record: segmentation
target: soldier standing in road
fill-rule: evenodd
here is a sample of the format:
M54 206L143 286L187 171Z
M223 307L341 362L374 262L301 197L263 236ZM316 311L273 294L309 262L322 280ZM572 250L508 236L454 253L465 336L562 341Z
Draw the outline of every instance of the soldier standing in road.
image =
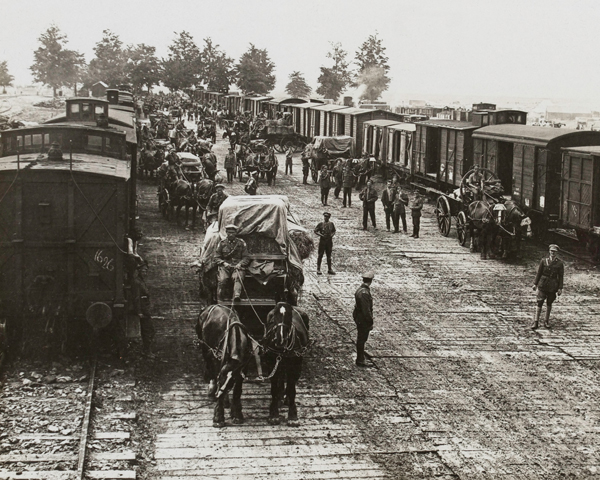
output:
M343 207L351 207L351 203L352 189L354 185L356 178L352 169L352 159L349 159L343 169L343 178L342 182L343 190Z
M409 202L408 196L406 193L402 193L397 195L394 201L393 210L393 214L392 218L394 226L394 233L399 233L399 223L400 219L402 220L403 230L404 233L407 233L406 208ZM398 187L398 192L400 191Z
M541 260L533 286L533 291L537 290L537 306L536 311L531 328L533 330L537 329L544 301L546 301L546 313L544 323L544 328L550 328L549 320L553 302L556 298L562 294L564 274L564 265L562 261L557 258L556 254L559 249L557 245L553 244L549 246L549 255Z
M368 217L370 216L372 225L375 230L376 228L375 205L378 198L377 191L373 187L373 181L368 179L366 187L363 190L359 195L359 199L363 201L363 230L367 230Z
M321 195L321 201L323 206L327 206L328 197L331 186L330 173L328 170L326 165L324 165L319 173L318 182L320 187Z
M301 159L302 161L303 185L308 185L307 180L309 173L310 166L309 159L303 152Z
M411 212L413 227L413 234L410 236L414 238L419 238L420 223L421 213L423 206L423 202L422 198L420 194L416 194L415 200L413 202L411 206Z
M343 183L343 164L342 159L338 159L333 169L333 177L335 182L335 186L334 195L336 199L339 199L339 195L342 189Z
M375 275L371 272L367 272L362 275L362 284L355 293L355 307L353 313L353 318L357 327L357 337L356 344L357 352L356 365L360 367L366 367L365 358L365 344L373 327L373 302L370 290L370 286Z
M230 183L233 181L236 164L236 156L233 150L233 148L229 148L228 154L226 156L224 162L224 167L227 173L227 182Z
M383 205L386 218L386 226L388 233L390 230L390 221L393 217L394 209L394 204L398 195L397 190L393 187L393 183L391 179L387 183L387 187L382 193L381 201ZM395 228L397 232L397 226L395 221L394 224Z
M224 299L224 292L229 279L232 279L234 283L233 292L233 301L239 301L241 296L243 279L245 270L250 262L246 243L241 239L237 238L238 227L232 224L225 226L227 237L219 242L216 252L215 257L218 268L218 284L217 297L220 304Z
M315 234L319 236L318 256L317 263L317 274L321 276L321 264L324 253L327 255L328 274L333 275L337 274L332 269L332 245L333 247L332 239L336 232L335 226L330 220L331 214L325 211L324 216L324 221L319 223L314 230Z
M286 176L288 173L288 168L289 170L289 174L292 175L292 168L293 150L291 146L286 153L285 172Z

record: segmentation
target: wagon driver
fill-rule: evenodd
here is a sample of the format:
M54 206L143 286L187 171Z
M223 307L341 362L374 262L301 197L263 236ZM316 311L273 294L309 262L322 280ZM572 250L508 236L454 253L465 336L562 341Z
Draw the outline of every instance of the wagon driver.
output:
M549 321L552 305L557 296L562 295L564 272L564 265L562 261L557 258L556 254L559 249L557 245L553 244L549 246L549 255L541 260L533 286L533 291L537 290L537 306L531 329L533 330L537 329L544 301L546 301L546 311L544 323L545 329L550 327Z
M475 164L473 167L473 171L468 177L466 182L469 189L473 192L475 200L482 200L482 196L484 185L484 177L480 169L479 165Z
M233 292L233 301L239 301L241 296L243 278L250 261L248 254L247 246L244 240L237 238L238 227L232 224L225 226L226 234L226 238L221 240L217 248L215 257L218 268L218 283L217 298L220 304L223 302L225 289L230 279L234 281Z
M216 192L210 196L207 206L207 221L210 225L217 218L220 206L228 198L228 194L224 193L225 186L222 184L218 184L215 186Z

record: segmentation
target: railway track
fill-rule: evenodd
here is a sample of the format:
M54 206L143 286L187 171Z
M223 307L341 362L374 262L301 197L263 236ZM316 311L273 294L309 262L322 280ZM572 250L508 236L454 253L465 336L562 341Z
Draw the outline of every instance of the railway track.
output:
M82 364L66 367L56 363L50 368L37 365L21 364L11 368L2 387L1 397L3 412L0 417L0 479L48 480L101 479L136 479L136 453L130 448L132 431L135 427L136 413L132 406L134 381L121 370L101 365L94 359L87 370Z

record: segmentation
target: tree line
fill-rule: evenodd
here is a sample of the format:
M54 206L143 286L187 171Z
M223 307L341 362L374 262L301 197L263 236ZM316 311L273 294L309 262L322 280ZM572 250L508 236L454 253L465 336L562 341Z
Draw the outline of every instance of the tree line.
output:
M72 88L77 92L78 86L88 89L99 80L113 88L125 84L131 84L136 92L161 84L173 91L204 87L211 91L227 93L232 85L236 84L243 93L268 94L275 86L275 66L266 49L261 49L250 43L248 50L242 54L237 62L229 56L210 38L204 38L202 47L196 44L191 34L185 31L177 33L166 58L158 59L155 47L143 43L135 45L124 45L118 35L108 30L103 30L103 37L94 47L94 57L88 64L80 52L69 49L67 36L56 26L52 24L39 38L39 47L34 52L34 62L30 67L34 80L52 87L55 97L58 89L64 86ZM388 57L377 33L369 36L356 52L353 64L348 60L348 52L343 49L341 43L332 43L330 52L326 55L329 66L321 66L316 93L336 101L346 89L362 86L361 99L376 101L390 84ZM289 76L286 92L291 96L306 98L313 92L300 71L294 71ZM9 74L6 62L0 62L0 86L10 86L14 78Z

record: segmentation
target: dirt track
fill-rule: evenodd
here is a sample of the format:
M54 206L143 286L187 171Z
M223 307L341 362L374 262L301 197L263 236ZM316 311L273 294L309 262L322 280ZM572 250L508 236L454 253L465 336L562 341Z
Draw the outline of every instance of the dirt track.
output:
M141 370L148 388L157 392L156 403L147 404L147 429L156 433L155 462L149 465L148 478L306 478L594 478L600 463L597 447L600 416L596 404L600 384L596 374L599 356L597 323L599 283L595 271L566 259L565 293L555 307L551 330L539 329L535 334L527 328L535 304L531 287L537 263L545 251L526 242L522 259L509 264L496 260L483 261L457 244L454 232L447 238L439 236L430 204L425 209L420 240L386 232L381 204L377 208L379 230L361 231L361 211L356 194L352 209L341 209L341 201L331 198L329 209L338 231L334 244L334 276L315 276L316 255L305 262L306 281L301 305L311 314L311 332L316 343L306 361L299 398L300 429L267 426L268 386L247 384L243 398L247 424L218 430L211 427L212 407L206 399L198 350L193 344L193 326L200 307L195 279L188 266L197 256L203 237L199 231L184 231L160 217L152 182L140 184L140 221L146 234L141 251L151 263L150 283L157 320L159 357ZM374 357L374 368L359 370L354 365L353 293L360 283L360 272L374 269L375 328L366 347ZM311 230L323 216L317 186L302 186L299 159L295 158L294 177L282 175L283 157L275 187L260 184L259 192L288 194L294 211ZM225 190L230 194L242 194L242 185L236 181ZM221 163L225 152L223 142L216 147Z

